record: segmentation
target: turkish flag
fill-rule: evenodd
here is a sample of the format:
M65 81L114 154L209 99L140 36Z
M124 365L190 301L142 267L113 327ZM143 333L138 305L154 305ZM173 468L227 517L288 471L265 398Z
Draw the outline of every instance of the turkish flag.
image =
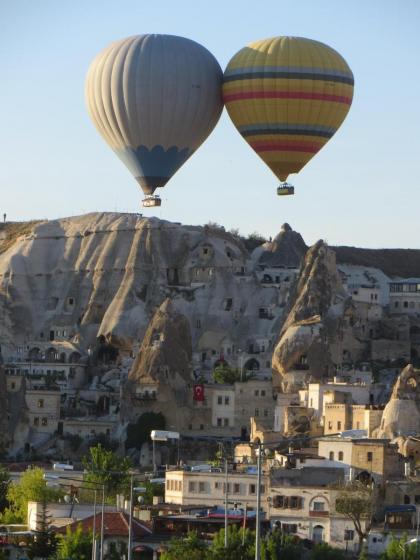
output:
M198 385L194 385L193 389L194 393L193 397L195 401L199 401L200 402L204 401L204 388L203 384L196 384Z

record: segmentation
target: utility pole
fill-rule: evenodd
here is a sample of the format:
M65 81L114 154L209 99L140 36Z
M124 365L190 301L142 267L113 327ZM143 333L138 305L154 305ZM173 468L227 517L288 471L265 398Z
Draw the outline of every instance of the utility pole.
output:
M257 448L258 449L257 466L257 493L256 516L255 539L255 560L260 560L260 531L261 521L260 517L261 501L261 488L262 466L262 445L260 441Z
M92 560L96 560L96 511L97 495L97 491L98 490L94 489L94 504L93 517L93 521L92 550L92 557L91 555Z
M132 559L132 527L133 505L134 483L134 476L135 475L131 474L130 489L130 501L129 520L128 543L128 552L127 559L130 560Z
M98 559L103 560L104 556L104 549L103 551L104 545L104 521L105 499L105 483L103 483L102 486L102 498L101 519L101 523L100 544L100 555Z
M225 527L224 544L225 549L227 550L228 546L228 464L227 457L225 457L225 514L224 523Z

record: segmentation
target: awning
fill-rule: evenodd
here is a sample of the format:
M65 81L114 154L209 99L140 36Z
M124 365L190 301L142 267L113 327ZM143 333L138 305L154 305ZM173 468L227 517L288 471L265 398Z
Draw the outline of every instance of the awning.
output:
M415 513L416 512L416 508L414 505L410 505L406 504L408 505L394 505L386 506L385 509L385 514L390 513L396 513L411 512Z

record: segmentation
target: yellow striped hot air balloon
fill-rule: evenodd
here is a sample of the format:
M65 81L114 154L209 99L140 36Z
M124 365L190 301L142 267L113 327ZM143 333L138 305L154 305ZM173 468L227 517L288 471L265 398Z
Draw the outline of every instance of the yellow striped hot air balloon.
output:
M305 38L284 36L257 41L240 50L230 61L224 73L223 96L228 113L238 131L281 181L286 181L289 174L298 173L335 133L347 115L352 101L354 80L352 72L341 55L325 44ZM286 183L278 188L278 194L293 194L293 187Z

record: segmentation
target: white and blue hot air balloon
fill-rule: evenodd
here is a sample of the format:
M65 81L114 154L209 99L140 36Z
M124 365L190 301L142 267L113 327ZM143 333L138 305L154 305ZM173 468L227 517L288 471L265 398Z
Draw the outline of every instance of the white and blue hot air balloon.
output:
M201 45L186 38L169 35L150 34L130 37L113 43L98 54L89 68L86 80L86 98L89 114L98 131L127 167L141 187L146 197L143 201L143 206L160 206L160 198L153 195L156 189L164 186L175 173L206 139L216 125L223 108L221 90L223 73L215 57Z

